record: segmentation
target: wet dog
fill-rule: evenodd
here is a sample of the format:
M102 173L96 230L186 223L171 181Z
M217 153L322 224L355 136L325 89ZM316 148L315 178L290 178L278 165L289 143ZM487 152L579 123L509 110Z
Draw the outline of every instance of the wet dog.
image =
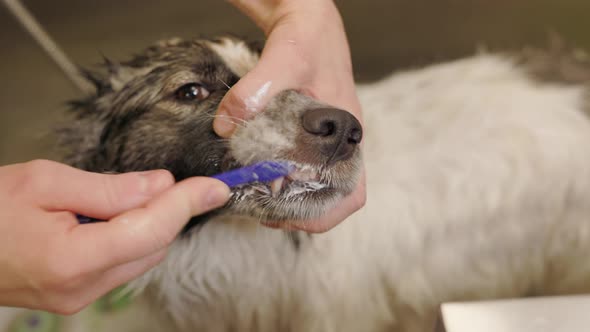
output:
M381 81L357 88L365 115L365 128L349 113L293 91L283 91L253 119L239 124L236 133L228 140L215 135L212 124L217 106L229 87L256 64L259 52L235 37L212 40L173 40L157 44L126 63L107 62L104 74L87 74L97 87L96 96L75 103L74 119L62 133L62 141L69 151L68 162L80 168L101 172L120 172L167 168L179 180L193 176L206 176L261 160L278 159L293 161L299 167L291 176L273 182L247 185L235 189L226 207L191 221L184 233L176 240L164 262L128 286L139 294L137 308L146 304L149 316L117 320L116 329L126 331L140 325L145 331L432 331L440 302L572 293L590 291L590 203L590 122L587 118L589 67L581 53L552 54L534 51L516 55L483 54L451 62L398 73ZM367 174L368 199L365 207L329 233L314 235L274 230L259 225L266 220L310 219L323 214L354 188L361 171L361 138Z

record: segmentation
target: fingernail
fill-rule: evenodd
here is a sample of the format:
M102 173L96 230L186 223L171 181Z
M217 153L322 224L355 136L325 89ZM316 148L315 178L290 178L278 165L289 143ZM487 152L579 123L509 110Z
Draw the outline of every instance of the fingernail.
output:
M206 203L209 208L213 208L221 206L226 203L229 199L230 195L230 191L228 187L223 183L219 182L219 184L216 184L210 187L207 196Z
M153 171L139 172L138 174L141 180L140 189L143 192L147 194L158 193L171 186L174 182L173 178L169 172L162 170L155 170Z

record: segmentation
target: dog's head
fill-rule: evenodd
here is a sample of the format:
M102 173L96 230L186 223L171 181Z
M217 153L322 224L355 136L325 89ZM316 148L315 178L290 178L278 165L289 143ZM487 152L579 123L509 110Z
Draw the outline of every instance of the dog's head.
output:
M68 150L68 161L78 167L97 172L126 172L162 168L170 170L178 181L193 176L208 176L234 168L264 160L289 160L298 167L292 174L271 183L256 183L235 188L230 201L222 211L252 216L260 220L310 219L319 216L354 188L359 174L360 156L358 145L362 135L360 124L350 113L326 105L294 91L285 91L276 96L266 107L247 122L234 118L238 128L229 140L216 136L212 126L218 105L229 88L257 63L259 52L243 41L230 37L214 40L197 40L191 41L173 40L159 43L126 63L105 62L105 74L86 73L97 87L97 95L74 103L74 119L62 132L63 144Z

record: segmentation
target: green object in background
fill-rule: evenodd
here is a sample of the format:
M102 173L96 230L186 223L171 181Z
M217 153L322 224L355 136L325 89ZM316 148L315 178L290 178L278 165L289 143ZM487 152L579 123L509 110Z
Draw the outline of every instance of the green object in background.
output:
M112 313L117 312L129 307L133 300L132 293L123 286L113 290L92 304L92 310L86 310L78 314L78 319L86 326L86 330L91 331L97 331L101 330L101 319ZM62 322L63 318L59 315L41 311L34 311L30 310L22 313L15 317L8 329L1 332L60 332L65 326Z
M39 311L27 311L16 318L10 326L7 332L58 332L59 330L60 317L56 315L45 312Z

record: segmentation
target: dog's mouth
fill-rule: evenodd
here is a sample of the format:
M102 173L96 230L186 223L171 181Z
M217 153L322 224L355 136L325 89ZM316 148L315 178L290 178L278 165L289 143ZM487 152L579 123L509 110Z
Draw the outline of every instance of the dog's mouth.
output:
M292 162L296 169L286 176L274 180L270 182L255 182L233 188L230 201L226 207L234 213L251 216L260 221L307 220L319 217L344 196L352 190L344 185L342 181L338 181L338 171L329 167L298 163ZM355 180L353 175L349 180Z
M329 183L326 179L327 172L320 167L307 164L302 164L290 162L294 170L286 176L280 177L270 182L257 182L236 187L231 193L235 196L251 196L266 197L270 199L282 199L287 200L311 193L324 191L330 189Z
M245 216L249 216L264 223L268 221L298 221L319 219L355 189L360 176L361 159L359 146L362 131L359 121L347 111L320 106L310 99L294 91L288 90L275 97L274 101L265 109L236 130L229 141L227 152L222 163L222 170L232 169L267 161L284 161L294 166L294 170L285 176L268 182L256 182L234 188L225 212Z
M295 170L288 175L277 179L271 182L269 186L272 197L287 196L287 197L299 195L303 193L320 191L328 187L328 184L324 181L322 181L321 170L309 165L295 165Z

